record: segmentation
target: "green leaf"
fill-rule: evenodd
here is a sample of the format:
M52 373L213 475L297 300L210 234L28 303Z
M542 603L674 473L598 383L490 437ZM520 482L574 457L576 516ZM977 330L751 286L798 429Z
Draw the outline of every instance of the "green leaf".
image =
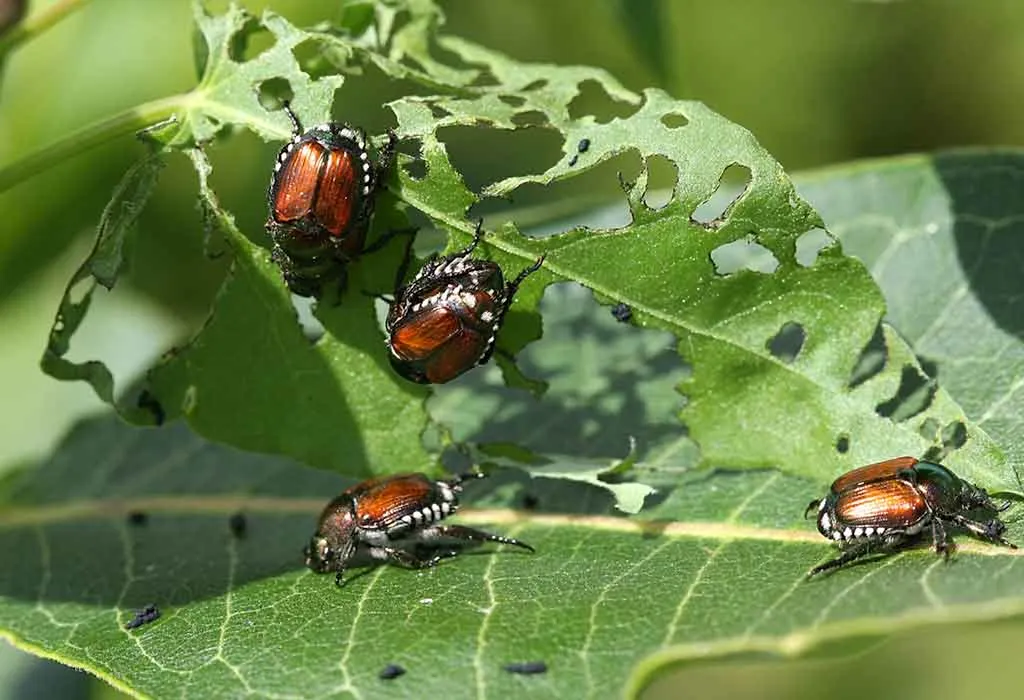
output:
M543 269L524 282L498 341L499 354L510 358L542 336L537 308L545 285L572 280L592 289L602 301L628 303L638 326L666 331L676 337L679 353L693 369L678 384L685 398L676 435L691 437L700 447L700 465L776 469L826 482L856 465L901 454L946 454L955 451L957 467L989 489L1014 490L1020 486L999 450L984 431L966 424L962 410L940 388L928 387L924 410L884 415L880 408L900 402L904 376L922 372L910 348L889 327L882 330L885 362L880 371L851 380L886 308L868 271L825 236L825 245L810 263L797 256L802 236L820 232L821 218L799 197L780 166L751 134L696 102L680 102L655 89L635 96L601 69L522 63L456 37L436 34L443 18L427 0L382 6L361 37L317 30L305 33L269 12L258 22L235 6L221 17L195 16L206 43L203 75L170 145L176 148L209 140L228 124L246 125L264 138L282 138L284 115L264 111L256 95L264 80L286 79L301 114L325 114L340 76L311 80L292 50L305 41L321 47L351 73L376 60L379 67L418 81L438 93L401 98L389 104L403 140L418 142L427 177L415 178L400 167L379 207L374 234L406 225L406 205L450 233L449 247L466 245L474 229L467 210L484 198L510 195L526 184L548 184L589 171L626 153L638 153L648 166L656 158L669 160L679 177L669 203L656 210L647 205L648 172L624 187L632 222L621 229L576 229L541 239L523 235L512 222L487 235L478 253L493 258L511 275L546 255ZM200 180L200 198L212 227L222 231L236 260L207 323L184 349L153 370L143 404L170 417L182 415L202 434L240 447L289 455L314 465L360 475L424 468L435 459L418 441L427 421L421 402L426 390L409 386L393 375L370 294L388 292L398 266L400 245L353 265L343 304L320 304L315 312L328 334L312 345L304 339L279 275L264 250L237 228L208 185L205 157L193 156ZM563 156L543 172L505 178L474 192L451 162L438 130L458 126L513 130L527 116L563 136ZM638 106L633 113L601 123L591 116L574 117L569 105L594 82L613 102ZM743 171L750 181L719 216L698 222L697 209L716 194L727 172ZM238 49L259 26L269 31L275 43L257 56L241 62ZM772 352L779 333L797 324L806 338L793 359ZM722 269L721 258L739 246L757 251L767 264ZM499 363L510 386L538 388L506 359ZM581 461L561 449L544 456L578 473ZM107 401L113 390L95 378ZM584 471L592 482L599 472L587 464ZM949 432L967 433L952 446ZM458 59L450 71L440 61Z
M294 95L293 109L312 124L328 117L334 93L343 83L343 75L334 75L313 79L300 69L292 51L309 36L270 11L258 22L239 6L232 4L223 16L209 16L198 0L193 0L194 16L204 44L196 47L197 64L203 71L198 86L192 91L180 117L181 127L171 141L171 145L182 146L211 141L226 125L243 124L267 140L283 138L291 132L287 116L281 111L271 116L259 102L260 90L266 81L286 79ZM235 59L250 35L261 27L269 31L275 40L272 46L253 58L242 63Z
M97 361L73 362L64 358L70 349L71 340L85 318L98 284L110 291L127 262L126 248L130 246L138 216L155 188L163 162L158 154L150 152L127 172L115 191L100 220L93 249L68 283L51 330L48 345L41 362L42 369L53 377L63 380L86 380L100 398L109 403L114 399L114 383L112 374L104 364Z
M1024 568L1016 565L1020 553L961 539L961 549L948 565L925 549L906 552L808 582L803 574L834 551L801 516L802 504L818 493L814 484L773 471L684 473L658 506L641 520L602 515L576 483L567 493L504 476L467 485L461 521L521 538L538 548L535 556L506 548L468 553L423 573L388 567L356 572L344 588L303 568L300 553L322 505L348 482L336 475L202 441L180 422L161 429L133 428L107 417L81 424L48 463L8 484L0 511L0 551L8 565L0 573L0 633L18 646L87 670L142 696L167 696L187 689L205 697L300 694L304 697L436 695L452 697L617 697L644 684L669 662L749 655L789 656L847 650L871 638L924 624L1006 617L1024 610ZM501 493L539 492L540 510L511 511ZM518 677L502 670L508 662L546 661L545 676ZM160 619L133 631L123 626L148 603L160 608ZM376 678L385 664L400 663L409 673L390 683ZM248 522L244 537L233 537L227 521L240 511ZM127 515L145 513L145 524L132 525ZM1024 534L1015 522L1012 537Z
M211 166L197 149L192 155L200 176L200 192L212 224L225 234L236 261L217 300L215 313L190 345L177 352L150 373L148 385L168 418L184 414L199 433L264 452L294 455L309 464L356 476L428 469L433 461L422 448L420 437L426 423L422 390L393 376L382 351L373 300L363 294L346 304L323 309L319 316L329 332L313 343L306 337L298 323L287 289L279 282L279 273L266 250L253 244L238 230L231 215L222 209L207 181ZM373 289L373 278L380 279L381 257L377 256L372 264L352 266L348 283L352 290Z
M1024 367L1019 262L1024 255L1019 187L1024 174L1024 155L1019 151L976 151L900 158L823 171L801 179L801 190L823 213L832 231L841 239L848 251L862 259L884 290L888 304L888 316L950 394L955 397L975 431L984 430L998 445L998 459L1012 469L1024 461L1024 396L1020 390ZM1009 489L1021 491L1020 473L1014 469ZM963 472L970 472L972 463L950 462Z

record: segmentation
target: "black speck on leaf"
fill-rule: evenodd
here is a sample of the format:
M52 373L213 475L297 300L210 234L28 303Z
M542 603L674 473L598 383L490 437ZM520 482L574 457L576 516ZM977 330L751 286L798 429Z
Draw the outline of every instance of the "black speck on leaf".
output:
M504 670L510 673L528 675L546 673L547 669L546 663L542 661L531 661L529 662L521 662L511 663L504 666Z
M134 526L142 526L147 523L148 517L146 513L141 511L132 511L128 513L127 519L129 523Z
M142 609L136 611L132 620L125 624L125 629L130 630L152 622L158 619L161 614L158 608L154 604L149 604Z
M589 148L591 143L589 138L584 138L579 141L578 146L578 152L582 153L586 152Z
M396 664L389 664L383 668L379 674L379 677L384 680L389 680L394 679L406 673L406 671L403 667Z
M628 322L632 316L632 311L630 307L622 302L612 308L611 312L614 318L618 321L624 323Z

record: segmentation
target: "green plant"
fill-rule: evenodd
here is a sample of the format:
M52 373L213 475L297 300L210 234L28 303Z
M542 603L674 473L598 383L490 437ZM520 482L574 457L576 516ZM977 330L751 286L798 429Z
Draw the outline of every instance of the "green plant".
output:
M350 694L431 693L504 697L516 692L603 696L635 691L672 662L750 654L792 655L857 648L865 641L911 625L1014 615L1021 606L1015 554L961 539L961 554L948 569L928 553L908 552L808 584L803 575L831 551L800 514L834 476L852 466L896 455L932 453L973 483L1019 496L1014 380L994 382L995 356L1021 350L1003 328L1015 308L998 286L1013 277L989 251L1014 231L1014 154L973 153L881 164L825 175L798 189L750 133L698 103L676 101L658 90L632 94L602 70L521 63L440 31L441 16L431 2L350 3L336 26L301 30L271 12L257 20L235 6L215 17L196 5L198 86L187 94L147 104L95 127L97 138L151 125L145 155L128 171L99 224L96 248L68 287L42 366L57 378L86 380L131 423L153 423L152 402L118 390L103 363L70 361L66 354L98 287L116 283L140 230L137 219L168 160L186 156L197 174L201 210L214 250L224 241L232 262L206 324L179 350L150 368L144 387L171 425L155 432L104 417L81 425L47 464L7 477L0 531L5 560L20 562L0 577L0 629L25 648L84 667L139 695ZM488 234L483 248L506 269L517 270L546 254L545 267L522 287L501 337L503 386L488 371L431 392L402 383L386 364L373 293L387 293L401 254L399 243L354 265L343 304L315 308L326 335L309 343L258 231L243 230L217 197L211 161L228 126L240 126L276 143L289 135L287 118L262 103L287 80L295 109L310 123L329 114L335 89L369 67L417 88L388 104L404 143L417 147L427 175L413 177L406 154L374 224L377 230L406 225L412 212L448 234L447 248L463 247L474 232L468 210L479 202L579 177L628 152L670 163L678 179L668 204L651 209L647 167L624 188L630 224L542 237L524 235L514 215ZM495 524L538 547L536 557L507 552L467 557L422 575L383 567L352 581L342 592L302 568L298 553L319 507L348 482L374 474L438 469L441 454L509 467L473 494L467 522ZM502 178L475 192L468 187L437 132L454 127L520 132L525 122L559 135L562 157L543 172ZM586 84L594 84L630 114L603 122L570 109ZM0 173L0 187L68 156L83 144L71 138ZM991 347L991 358L944 363L942 388L916 357L968 359L956 328L971 318L971 342ZM131 611L155 600L165 612L158 624L127 632ZM544 658L552 670L541 679L509 676L503 664ZM251 520L247 538L232 538L226 518L241 509ZM612 321L607 306L628 303L637 328ZM375 674L393 661L410 671L385 687ZM246 59L246 41L269 31L271 46ZM730 168L748 178L741 192L721 183ZM909 246L928 252L930 265L905 264ZM125 522L134 509L153 515L143 529ZM524 493L539 501L539 510L519 509ZM803 335L784 352L776 341Z

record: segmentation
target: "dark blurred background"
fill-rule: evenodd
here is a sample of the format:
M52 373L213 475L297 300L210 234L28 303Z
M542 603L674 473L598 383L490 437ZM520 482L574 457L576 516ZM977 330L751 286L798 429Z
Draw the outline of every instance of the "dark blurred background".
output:
M657 86L678 98L699 100L751 130L790 172L870 157L959 146L1024 144L1024 3L1019 0L771 0L448 0L448 31L523 60L603 67L635 91ZM6 401L0 407L0 472L45 453L73 420L98 406L86 387L56 384L35 368L64 283L87 251L95 223L120 176L143 149L133 138L122 138L0 194L0 381ZM194 85L191 12L186 0L98 0L16 51L0 69L0 169L83 126L150 100L190 90ZM911 635L857 660L786 665L737 665L679 672L659 683L652 697L811 697L998 697L1015 675L992 655L974 653L980 646L1024 652L1024 626L1006 623L993 630L983 627ZM193 175L184 158L172 159L142 220L133 276L98 306L76 343L73 358L103 356L123 380L201 320L225 267L204 257ZM498 134L484 129L443 132L455 162L473 186L548 167L561 153L556 133ZM275 149L248 133L235 133L213 145L214 186L246 231L258 238L265 215L264 194ZM348 80L336 100L335 115L378 133L391 124L382 104L414 89L373 72ZM525 188L513 206L574 202L582 209L619 196L613 171L639 168L638 159L622 161L553 188ZM300 26L340 17L339 0L243 1L254 14L270 7ZM12 678L43 679L48 663L31 663L0 646L0 699ZM626 111L589 85L572 110L604 120ZM29 2L29 15L53 3ZM876 680L865 686L865 663ZM69 683L90 693L95 684ZM208 3L215 13L227 4Z

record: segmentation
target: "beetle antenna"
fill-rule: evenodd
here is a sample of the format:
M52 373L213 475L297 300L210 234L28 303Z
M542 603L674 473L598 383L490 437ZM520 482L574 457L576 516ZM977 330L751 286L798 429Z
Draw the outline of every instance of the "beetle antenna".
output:
M462 257L470 255L480 243L484 235L483 226L483 218L479 218L477 222L472 241L467 247L452 254L447 257L452 258Z
M297 135L302 133L302 129L301 124L298 118L292 110L290 106L290 100L283 100L282 108L289 118L293 126L294 134Z
M537 271L542 265L547 255L543 255L531 265L519 273L519 275L511 282L506 286L506 296L511 297L526 278L531 274Z
M809 504L805 510L803 517L806 519L813 509L817 509L820 505L820 500L812 500Z

